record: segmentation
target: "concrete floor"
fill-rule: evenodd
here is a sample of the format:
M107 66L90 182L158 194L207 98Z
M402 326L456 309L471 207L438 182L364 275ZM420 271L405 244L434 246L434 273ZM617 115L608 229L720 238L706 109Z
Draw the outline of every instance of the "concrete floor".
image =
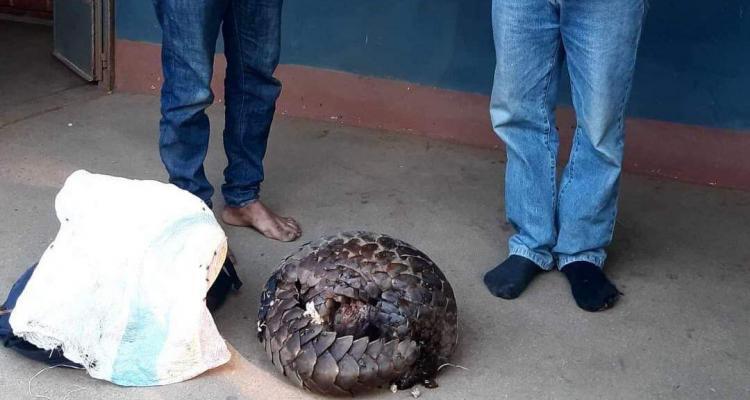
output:
M431 256L451 281L459 303L461 340L453 361L469 369L444 369L438 390L422 390L424 399L750 399L750 194L625 175L616 234L607 271L626 295L614 310L594 315L577 309L560 273L543 274L520 299L510 302L491 297L481 283L481 275L505 256L509 227L502 222L502 165L500 153L384 132L281 117L274 124L267 162L267 178L262 197L282 213L297 217L306 231L301 242L341 230L362 229L384 232L411 242ZM83 87L52 110L42 101L24 105L26 117L0 125L0 294L6 293L17 276L38 258L59 229L53 208L55 195L67 175L77 169L136 178L165 180L156 146L158 98L122 94L104 95L95 88ZM81 371L53 369L29 381L43 366L8 351L0 351L0 399L32 398L28 391L58 399L81 387L67 399L219 399L312 398L279 379L255 337L255 318L261 286L279 261L298 246L265 240L249 229L225 228L240 263L239 271L246 284L215 317L218 327L237 352L230 365L181 384L145 389L122 388L89 378ZM209 177L218 186L225 161L221 148L222 108L212 107L213 137L206 165ZM377 392L367 398L410 399L408 392ZM21 112L14 106L4 105L0 113Z

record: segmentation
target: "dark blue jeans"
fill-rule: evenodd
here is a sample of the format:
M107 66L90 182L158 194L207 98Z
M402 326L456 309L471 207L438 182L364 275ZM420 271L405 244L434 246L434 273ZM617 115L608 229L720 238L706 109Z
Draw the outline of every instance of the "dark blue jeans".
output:
M196 195L211 207L213 188L206 178L203 165L207 151L210 133L209 120L204 110L213 102L214 97L210 87L216 44L220 28L223 35L227 64L225 84L225 113L224 146L228 161L222 193L228 206L241 207L257 199L264 175L262 162L266 151L268 135L282 84L272 76L279 62L282 0L154 0L156 13L163 32L162 45L162 62L164 81L161 94L160 153L171 183Z

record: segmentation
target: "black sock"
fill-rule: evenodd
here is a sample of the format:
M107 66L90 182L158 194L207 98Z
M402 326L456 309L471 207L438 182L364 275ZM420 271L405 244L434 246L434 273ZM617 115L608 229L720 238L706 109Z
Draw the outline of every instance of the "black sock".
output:
M610 308L616 303L621 294L617 288L610 282L600 267L588 262L582 261L567 264L563 267L562 271L569 281L574 299L579 307L587 311L593 312L600 311Z
M508 259L484 275L484 282L491 293L495 296L507 299L513 299L518 297L526 288L531 281L536 275L544 270L529 259L516 255L511 255Z

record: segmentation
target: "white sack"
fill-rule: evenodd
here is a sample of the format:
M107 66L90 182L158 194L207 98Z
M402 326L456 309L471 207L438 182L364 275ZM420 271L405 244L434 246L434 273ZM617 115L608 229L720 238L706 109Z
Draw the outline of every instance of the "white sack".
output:
M85 366L91 376L125 386L162 385L186 380L227 362L231 356L204 303L207 290L220 271L226 254L227 244L225 235L212 213L199 198L174 186L153 181L139 181L78 171L69 177L56 199L56 210L61 226L55 241L46 250L12 313L10 322L15 334L44 349L62 348L66 357Z

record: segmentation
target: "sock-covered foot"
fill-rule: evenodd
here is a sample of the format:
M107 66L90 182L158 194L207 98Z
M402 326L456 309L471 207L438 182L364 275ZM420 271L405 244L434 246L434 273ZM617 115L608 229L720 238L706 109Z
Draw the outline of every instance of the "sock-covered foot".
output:
M587 311L593 312L605 310L614 306L621 294L617 288L611 283L604 273L601 268L591 263L583 261L569 263L563 267L562 271L569 281L574 299L579 307Z
M484 275L484 282L491 293L495 296L507 299L515 299L522 293L537 274L544 271L543 269L527 258L516 255L511 255L508 259Z

